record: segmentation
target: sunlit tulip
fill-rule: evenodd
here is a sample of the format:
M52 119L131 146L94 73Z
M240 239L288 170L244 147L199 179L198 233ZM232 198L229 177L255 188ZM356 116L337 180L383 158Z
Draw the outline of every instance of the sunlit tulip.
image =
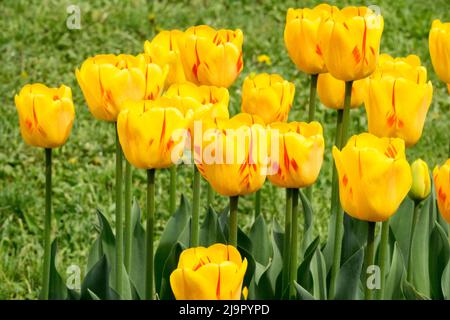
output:
M427 198L431 190L431 182L430 175L427 163L421 159L417 159L411 164L412 182L411 191L410 189L409 196L414 200L419 201L423 200Z
M214 190L218 193L225 196L233 196L250 194L260 189L266 178L265 170L267 166L267 138L264 123L261 118L247 114L241 113L230 119L217 119L214 121L203 121L203 139L195 139L194 144L194 156L197 167L202 175L211 185Z
M172 30L168 31L162 31L155 36L151 41L145 41L144 48L145 53L149 55L153 62L161 66L165 65L169 65L169 72L167 77L166 86L176 83L182 83L186 81L180 55L179 46L180 38L184 37L184 32L177 30Z
M435 71L441 80L447 83L450 83L450 22L443 23L439 20L434 20L429 35L429 46L430 54L433 66Z
M440 212L446 221L450 224L450 159L448 159L445 164L440 167L438 166L433 170L433 174L436 194L437 196L438 207Z
M369 80L365 104L367 115L369 132L380 137L395 137L402 138L408 147L417 143L421 136L427 113L431 103L433 88L430 80L427 83L426 69L420 65L420 59L416 56L410 56L406 58L394 59L385 55L380 61L381 63L379 68Z
M242 99L241 112L257 115L263 119L266 124L278 121L285 122L288 118L288 114L291 108L295 92L295 88L294 84L283 79L280 75L263 73L264 74L252 75L248 76L244 81L242 89Z
M168 71L168 66L159 66L158 64L149 62L151 59L147 56L142 54L136 56L120 54L122 55L98 55L84 61L80 69L76 69L76 76L90 110L94 117L100 120L111 121L116 121L123 104L129 100L142 100L153 99L159 96L163 90Z
M345 87L345 81L338 80L328 73L323 73L318 76L317 91L321 102L327 107L333 109L344 109ZM365 78L360 80L355 81L352 86L351 103L350 108L356 108L362 105L367 91L367 83L368 79Z
M275 137L270 139L270 143L276 143L278 147L273 149L274 154L271 154L271 174L266 177L277 186L287 188L302 188L310 185L314 183L318 176L323 162L324 146L323 129L319 123L314 121L310 123L299 122L283 123L274 123L269 126L269 134Z
M379 53L379 47L384 25L384 21L382 16L378 15L370 9L365 7L347 7L339 11L335 9L330 16L324 21L321 24L318 31L319 44L328 72L334 77L340 80L351 81L362 79L373 73L376 67Z
M229 88L243 69L242 47L243 41L243 35L242 31L238 29L234 31L222 29L216 30L208 26L202 25L189 28L185 32L185 36L180 44L180 50L186 78L187 80L196 84L210 85Z
M299 70L309 74L316 74L326 72L327 70L323 57L321 48L319 46L319 37L318 30L321 22L329 16L332 11L338 11L337 7L332 7L326 4L322 4L312 9L307 8L301 9L297 9L289 8L287 12L285 29L284 30L284 41L290 58L296 65Z
M62 85L58 88L51 88L39 83L34 84L28 84L23 87L18 95L15 96L15 102L18 114L21 134L26 143L33 146L45 148L55 148L63 145L66 141L71 131L75 115L71 89L69 87Z
M192 114L183 115L177 108L162 108L157 106L157 102L150 100L146 101L129 101L125 103L124 110L119 114L117 123L119 139L126 159L137 168L146 169L157 169L169 167L180 160L184 149L185 137L182 130L186 130Z
M207 248L203 247L190 248L183 251L180 255L177 268L170 276L170 284L176 300L240 300L241 296L243 281L248 264L246 258L242 259L240 254L236 248L229 245L219 244L215 244Z
M410 190L412 182L411 169L405 157L405 146L403 140L396 138L380 138L368 133L352 136L342 151L333 146L333 154L339 178L339 194L342 207L350 216L362 220L374 222L384 221L394 214Z

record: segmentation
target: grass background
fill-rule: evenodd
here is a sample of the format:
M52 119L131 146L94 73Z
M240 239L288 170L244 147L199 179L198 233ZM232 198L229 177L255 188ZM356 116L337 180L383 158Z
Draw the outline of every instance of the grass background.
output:
M208 24L217 28L241 28L244 33L244 71L230 90L232 115L239 111L242 80L251 72L278 73L296 84L296 96L290 119L305 120L309 80L306 75L299 73L289 59L284 46L283 35L286 11L290 7L313 7L318 1L272 1L268 0L228 1L198 0L189 1L99 0L43 1L1 0L0 5L0 50L3 63L0 68L0 299L36 299L40 288L44 200L44 151L28 146L21 140L13 97L25 83L42 82L53 87L63 83L72 87L77 116L68 144L54 152L54 225L59 244L58 267L63 276L68 265L77 264L84 272L88 249L95 238L96 208L100 208L113 222L114 202L114 134L112 125L94 120L87 109L73 71L86 57L101 53L142 53L144 40L150 39L161 29L184 28L199 24ZM420 56L434 85L434 95L422 138L415 147L407 151L409 160L421 157L432 167L446 159L448 147L450 115L450 102L445 85L438 80L433 71L428 51L428 33L433 19L450 20L450 2L446 0L428 1L385 0L368 2L356 1L329 1L337 6L374 4L380 6L386 23L380 50L400 57L413 53ZM331 148L336 113L319 106L317 116L324 126L326 137L326 154L323 169L314 190L314 203L316 219L315 231L325 240L327 231L331 175ZM168 217L168 173L160 170L157 175L157 234L161 232ZM284 191L273 188L268 181L263 188L262 211L269 221L272 216L282 217ZM81 12L81 30L70 30L66 27L67 7L71 4L79 5ZM247 228L252 220L253 196L246 196L240 203L240 225ZM180 168L178 192L191 197L191 167ZM367 126L364 107L352 112L352 133L365 131ZM134 196L143 204L144 172L136 169L133 174ZM219 211L226 205L227 200L216 195L214 206ZM271 57L272 65L261 64L256 59L261 53Z

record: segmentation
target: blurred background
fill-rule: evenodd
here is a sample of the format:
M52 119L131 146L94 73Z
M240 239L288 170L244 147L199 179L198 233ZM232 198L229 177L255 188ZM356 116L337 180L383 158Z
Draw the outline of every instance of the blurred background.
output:
M0 50L3 63L0 68L0 299L37 299L40 286L44 205L44 153L42 149L29 147L21 140L13 97L25 83L42 82L50 86L58 86L62 83L72 88L76 111L76 118L72 133L66 145L54 152L53 200L54 226L58 240L58 268L63 277L69 265L78 265L84 273L89 248L96 235L96 209L102 210L113 223L114 215L114 128L111 124L94 120L88 110L73 73L87 57L101 53L143 53L143 42L164 29L184 29L192 25L207 24L217 28L242 29L244 33L244 70L230 90L230 114L239 112L242 80L252 72L278 73L296 85L296 96L289 120L306 120L309 85L308 77L298 71L288 57L283 38L286 11L290 7L313 7L321 1L281 1L259 0L238 1L196 0L189 1L99 0L52 1L48 0L0 0ZM433 19L450 20L450 2L446 0L427 1L410 0L326 1L340 7L348 5L378 5L385 21L380 51L395 56L418 55L426 67L434 88L433 101L429 111L422 138L414 148L407 150L408 159L423 158L431 168L447 159L450 116L450 99L445 85L438 80L432 68L428 51L428 33ZM326 148L325 162L319 179L314 189L315 231L325 241L327 232L331 186L331 148L336 113L319 105L317 115L325 130ZM282 224L285 191L273 188L267 180L262 192L262 211L268 223L275 217ZM168 172L160 170L157 174L157 234L161 233L170 214L168 210ZM241 227L248 228L253 219L253 195L240 200L239 213ZM178 197L183 193L191 199L192 166L185 166L179 169ZM133 196L144 206L145 171L133 170ZM367 131L365 111L362 107L352 112L351 133ZM79 29L68 28L67 21L74 13L72 5L79 9L81 21ZM213 207L218 211L223 210L229 200L216 195ZM202 195L203 214L206 206L205 191ZM267 55L269 59L261 59L260 55Z

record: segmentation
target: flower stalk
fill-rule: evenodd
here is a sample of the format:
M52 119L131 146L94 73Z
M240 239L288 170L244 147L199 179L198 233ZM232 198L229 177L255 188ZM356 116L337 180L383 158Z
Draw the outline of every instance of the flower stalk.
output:
M375 240L375 233L376 223L374 222L370 222L369 220L368 224L367 245L366 245L364 269L363 272L370 266L374 264L374 260ZM372 298L372 291L366 283L365 288L365 300L371 300Z
M116 274L115 281L116 289L120 297L122 294L122 267L124 259L123 254L123 223L122 210L123 202L122 204L123 190L122 184L123 176L123 167L122 165L123 155L119 139L117 128L117 122L115 126L116 132L116 196L116 209L115 207L116 215L116 219L115 223L116 231Z
M285 292L289 285L289 275L290 261L289 263L290 255L290 248L291 230L292 208L292 189L286 187L286 201L285 220L285 224L284 231L285 229L283 248L283 255L282 288L282 292Z
M155 202L155 169L148 169L147 172L147 197L146 236L146 275L145 292L145 296L147 300L153 300L154 292L154 262L153 258L154 254L154 249L153 245L154 241L154 236L153 232L154 226Z
M176 197L177 177L177 167L178 166L174 165L170 167L170 177L169 196L169 211L172 215L175 212L176 208Z
M299 189L293 187L292 192L292 200L291 235L290 258L290 262L289 260L290 266L289 274L290 282L289 280L290 286L289 295L290 299L295 299L296 295L296 290L294 282L297 281L297 271L298 249L298 207Z
M420 204L421 201L414 201L414 205L413 218L411 228L409 246L408 262L407 271L407 278L408 282L412 283L412 275L413 277L412 270L412 249L414 237L414 235L416 227L420 212L419 208Z
M255 219L260 215L261 211L261 190L257 190L255 194L255 217L254 215Z
M237 217L238 206L238 202L239 196L231 196L230 199L230 207L229 228L229 244L235 247L237 247L238 222Z
M128 273L130 272L131 263L132 237L132 231L131 212L132 204L131 206L132 199L131 201L132 195L131 187L132 179L132 173L131 164L127 161L125 161L125 225L124 229L125 245L124 262L125 268Z
M386 267L386 261L388 256L389 238L389 219L386 220L382 222L381 238L380 243L380 262L379 262L381 274L380 288L377 292L377 300L384 300L385 283L387 272Z
M201 180L200 173L197 167L194 164L193 179L193 202L192 211L191 234L191 247L199 247L199 227L200 193L200 184Z
M52 148L45 148L45 209L44 232L44 259L42 281L42 287L43 285L42 294L43 299L47 300L49 296L50 263L51 259L51 232L52 210L52 196L51 192L52 178Z

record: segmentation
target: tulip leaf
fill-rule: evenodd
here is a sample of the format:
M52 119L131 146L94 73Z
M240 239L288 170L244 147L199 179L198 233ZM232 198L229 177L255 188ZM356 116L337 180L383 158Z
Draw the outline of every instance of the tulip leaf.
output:
M366 244L367 239L368 225L366 221L355 219L344 213L344 233L342 241L342 250L341 261L346 261L356 252L363 246Z
M168 257L164 266L163 272L163 276L161 282L161 288L159 296L161 300L174 300L175 298L171 289L170 282L170 276L175 269L177 268L179 257L181 253L186 247L178 241L173 247Z
M297 298L300 300L315 300L313 296L305 289L302 286L296 282L294 283L297 291Z
M224 243L226 242L220 227L218 220L218 216L212 207L208 207L204 220L200 228L200 245L207 247L213 244L218 243Z
M313 233L313 212L312 207L310 202L303 192L300 189L299 193L303 209L304 217L304 231L301 246L301 250L302 256L304 256L307 249L310 245L313 240L312 241Z
M326 265L324 256L318 247L316 251L312 260L311 265L311 272L313 280L313 288L314 296L318 299L323 300L327 299L327 292Z
M95 296L102 300L114 300L120 298L112 289L109 284L110 269L106 255L103 255L101 259L96 263L88 273L85 278L82 284L81 289L81 300L92 300L92 295L88 292L90 291L95 294Z
M406 272L405 264L403 258L402 254L397 242L394 243L394 248L392 261L388 275L386 280L384 294L384 299L393 299L397 300L403 298L403 294L401 288L402 280Z
M337 282L335 300L350 300L355 299L358 289L363 262L363 257L364 249L362 246L358 251L353 254L348 260L343 263L339 271Z
M250 231L249 236L251 243L258 244L258 245L252 247L252 253L255 260L256 261L265 266L267 266L271 257L273 253L272 251L270 238L268 232L267 226L264 219L260 213L257 217L252 226Z
M277 248L281 254L282 256L283 254L284 234L284 230L281 227L278 222L275 218L273 218L272 223L272 232L274 240L275 243ZM273 250L275 250L275 246L274 245Z
M406 274L404 274L402 279L402 283L401 288L404 296L406 300L430 300L426 296L421 293L410 283L406 280Z
M450 300L450 260L449 260L442 274L441 284L442 288L443 295L444 299L449 300Z
M450 254L450 248L448 243L447 236L445 232L439 223L435 221L433 230L430 237L430 241L429 268L429 272L430 280L431 298L436 299L443 299L443 290L441 290L441 279L442 279L444 270L449 260Z
M157 247L154 259L155 263L154 267L155 269L155 285L156 291L159 295L161 288L161 282L164 266L168 258L173 247L174 247L178 241L187 246L189 245L189 239L185 237L188 233L190 224L190 210L189 203L183 194L179 206L173 215L168 221L166 226L160 238L158 247Z
M50 266L49 289L49 295L48 300L62 300L67 298L68 290L62 278L58 272L56 268L56 263L57 243L55 238L51 245L51 255Z
M129 275L132 286L138 295L139 299L144 299L145 295L145 262L146 257L145 252L146 245L145 241L145 230L141 223L141 211L138 202L134 198L133 205L131 211L132 237L131 263Z
M300 265L297 270L297 282L304 288L309 291L313 290L313 279L312 274L310 270L310 265L313 257L318 246L320 242L319 237L316 237L312 243L308 247L305 252L303 261Z
M238 244L238 248L237 248L241 255L242 259L246 258L248 263L247 270L245 274L243 283L243 287L245 286L249 287L254 274L255 274L256 264L255 260L251 254L247 249L242 247ZM239 228L238 231L240 230Z
M336 218L336 214L337 213L333 212L332 213L329 220L328 229L328 235L327 239L328 239L323 250L323 252L325 259L327 270L327 274L330 270L333 262L334 248L336 240L335 229ZM341 239L338 239L338 241L342 241L342 237Z
M390 218L390 227L394 236L392 240L397 242L400 249L405 262L407 262L409 256L410 238L414 206L414 202L407 197L406 197L400 206L395 215Z

